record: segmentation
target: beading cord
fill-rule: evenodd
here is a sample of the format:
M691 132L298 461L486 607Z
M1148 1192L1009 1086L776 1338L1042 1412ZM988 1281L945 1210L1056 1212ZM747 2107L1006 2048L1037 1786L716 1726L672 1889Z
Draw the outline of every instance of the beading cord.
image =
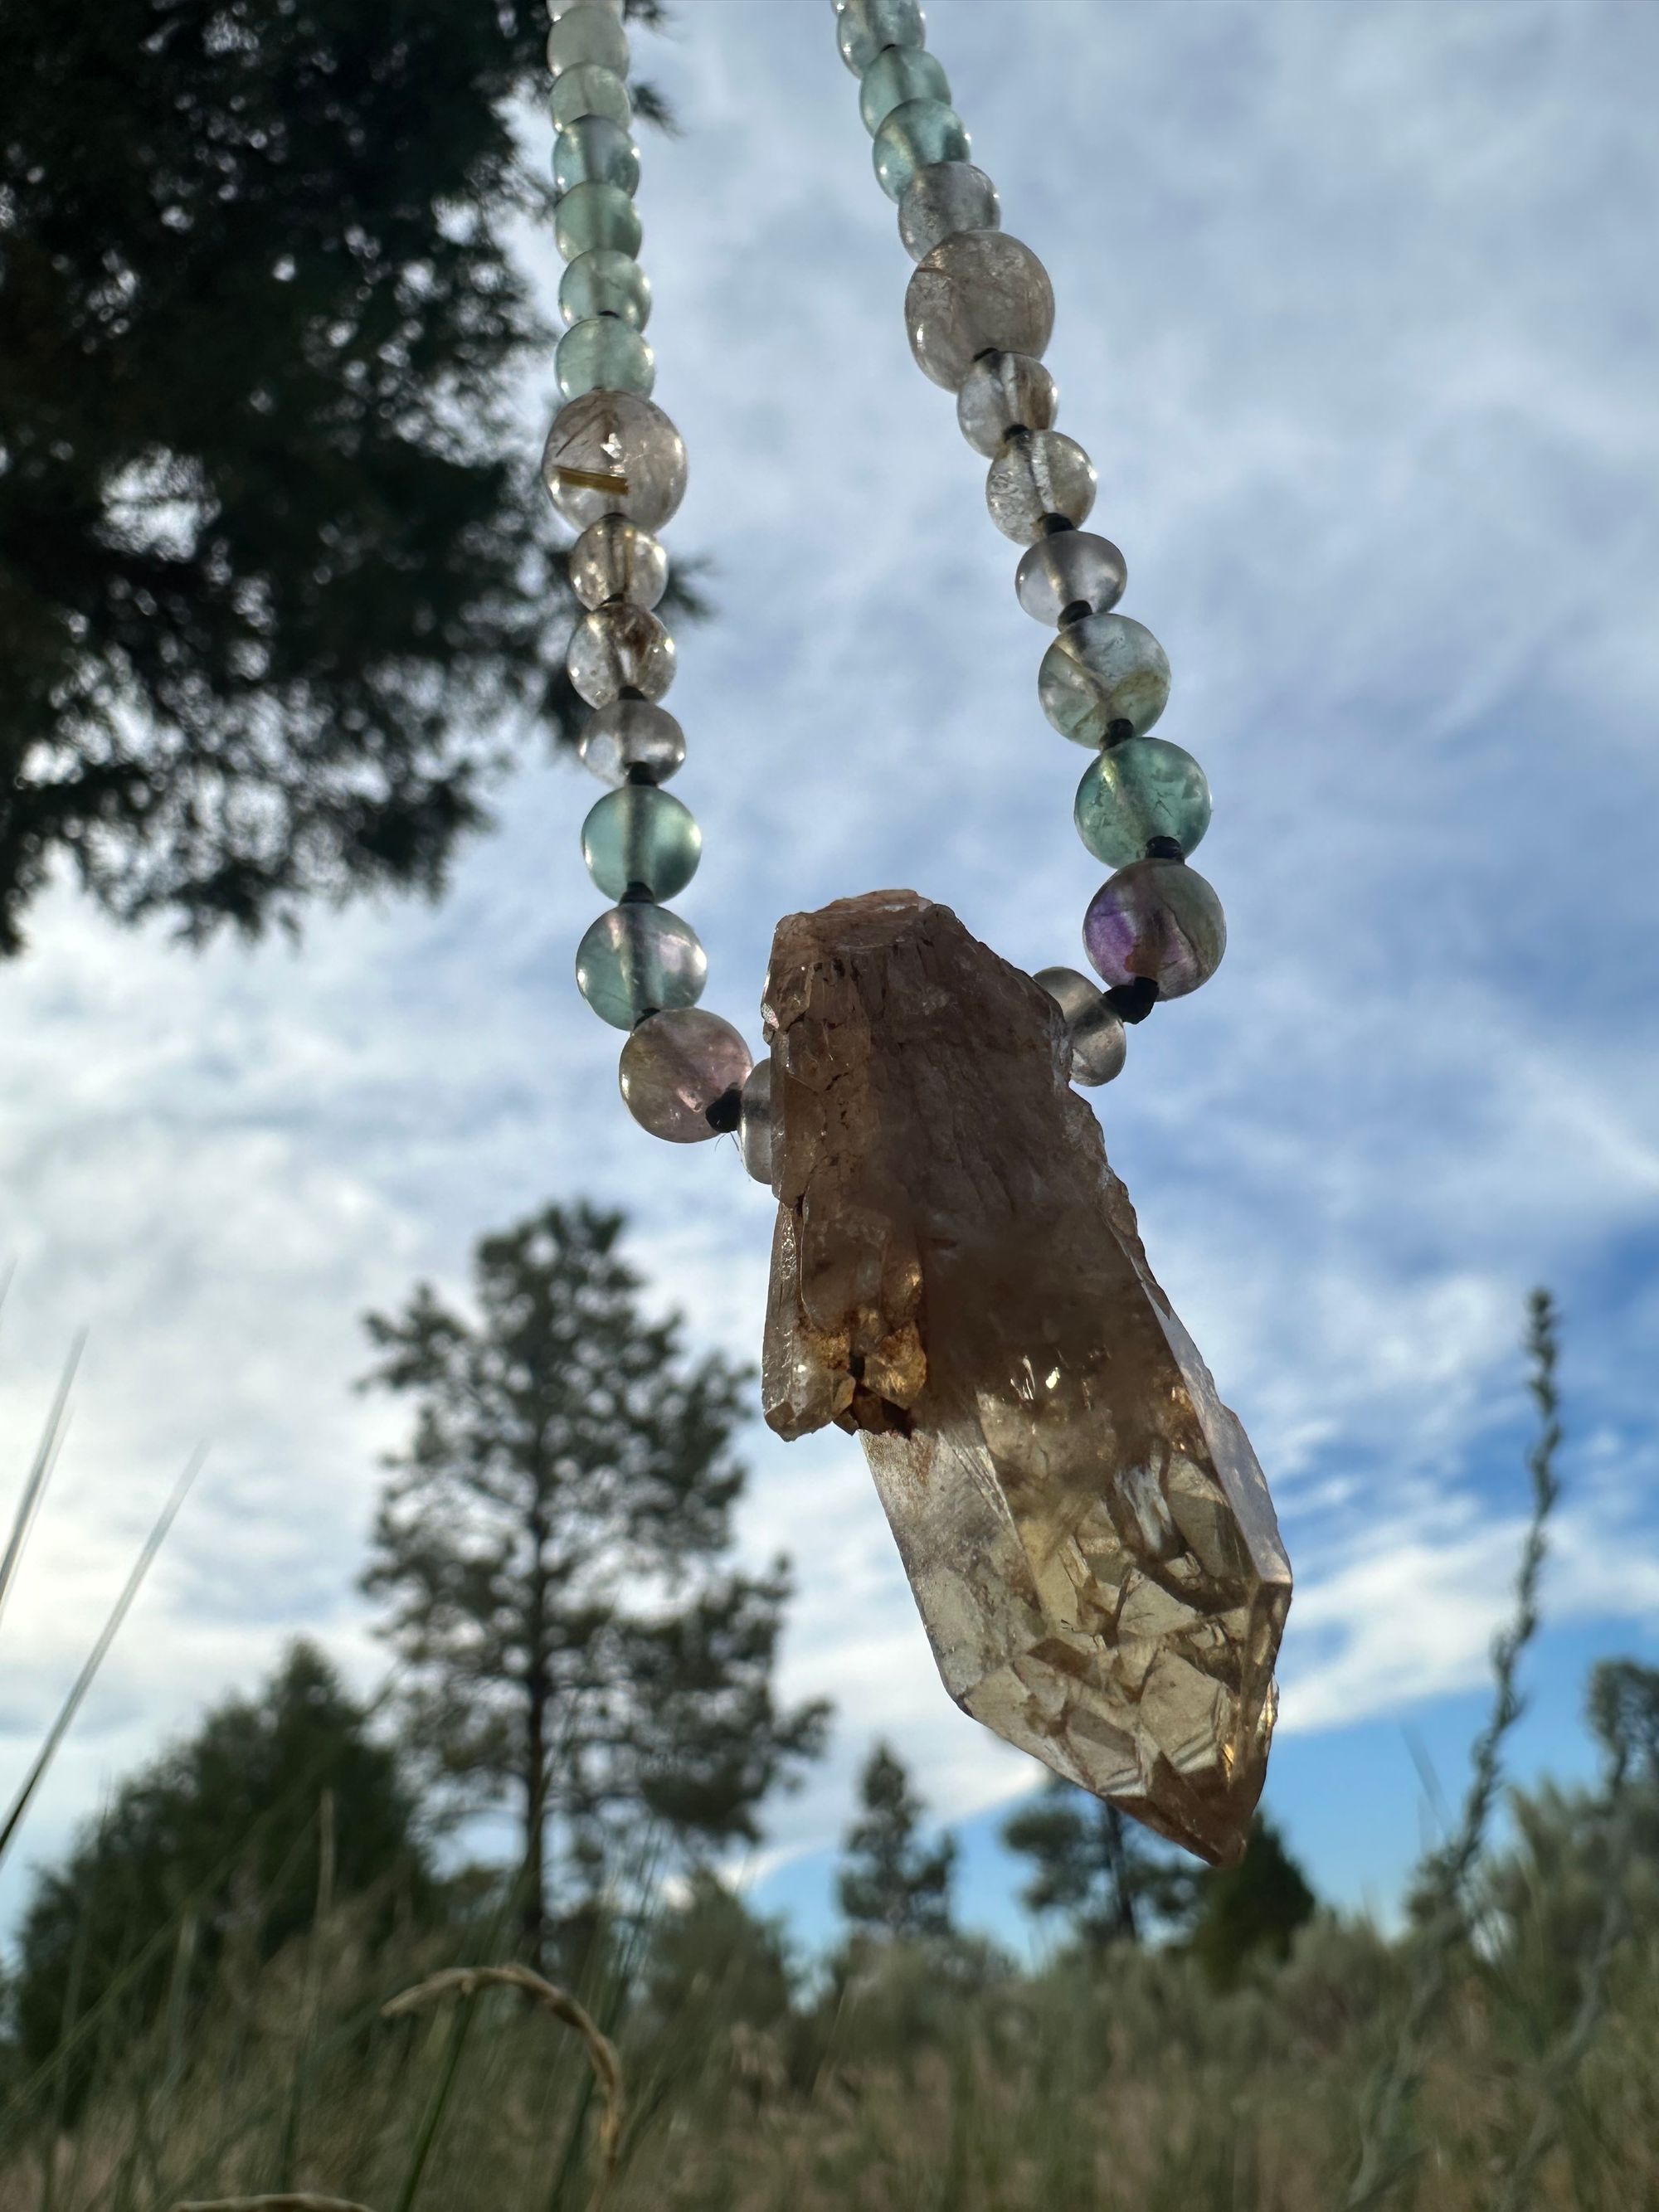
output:
M912 350L927 375L955 393L963 436L990 460L986 500L996 526L1025 548L1015 579L1020 605L1058 632L1039 669L1038 697L1054 727L1096 752L1073 809L1085 846L1116 871L1088 905L1083 942L1107 990L1070 968L1045 969L1036 977L1063 1012L1074 1082L1097 1085L1115 1078L1125 1060L1124 1024L1206 981L1220 961L1226 936L1218 900L1185 860L1208 826L1211 798L1201 768L1182 748L1147 734L1168 700L1170 664L1145 626L1114 611L1127 582L1122 554L1107 539L1081 529L1096 497L1096 471L1082 447L1054 429L1058 391L1042 360L1054 320L1052 285L1031 250L1001 232L996 188L977 167L915 0L836 0L838 45L855 75L880 185L898 204L900 237L915 262L904 308ZM599 1017L626 1033L618 1077L630 1114L653 1135L684 1144L733 1130L751 1174L771 1181L769 1061L756 1066L739 1031L700 1007L708 961L694 929L665 904L692 880L702 841L691 811L663 787L686 757L681 726L659 703L674 676L675 643L658 614L670 571L657 532L678 511L686 486L686 449L672 420L653 403L655 358L644 337L652 297L641 265L624 0L550 0L556 241L565 261L555 374L562 401L543 453L542 476L558 513L580 532L568 556L572 586L584 608L566 655L572 685L593 711L580 738L582 761L611 789L586 817L581 846L592 880L616 903L584 933L575 963L579 990Z

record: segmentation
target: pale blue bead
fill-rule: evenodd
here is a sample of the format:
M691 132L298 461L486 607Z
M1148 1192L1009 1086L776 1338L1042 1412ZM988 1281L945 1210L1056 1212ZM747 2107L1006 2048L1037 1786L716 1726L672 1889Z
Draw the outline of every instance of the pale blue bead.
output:
M556 137L553 157L553 177L556 188L561 194L586 181L613 184L631 195L637 189L640 175L639 151L627 131L603 115L587 114L576 118Z
M970 149L969 134L953 109L938 99L918 99L905 102L885 117L873 139L873 161L877 178L889 198L897 203L920 169L934 164L967 162Z
M948 103L951 96L947 74L937 58L921 47L887 46L878 54L862 77L860 92L860 113L866 127L873 135L892 110L912 100L927 99Z
M920 47L925 41L925 18L917 0L848 0L837 15L837 42L844 61L854 74L861 76L883 49L888 46Z
M585 252L571 261L564 271L558 295L561 314L568 325L601 316L615 316L636 331L643 331L648 322L653 299L649 282L640 264L631 255L608 247Z
M707 981L707 957L695 932L681 918L659 905L643 902L618 905L599 917L585 933L576 955L576 981L585 1000L602 1020L626 1030L651 1013L697 1004Z
M1212 803L1207 781L1199 763L1180 746L1152 735L1131 738L1106 748L1085 772L1075 799L1074 818L1083 842L1097 858L1117 868L1143 858L1152 839L1170 838L1188 855L1200 842L1211 820Z
M580 118L592 114L605 118L626 131L632 120L631 101L624 76L597 64L581 64L567 70L554 84L551 99L551 115L555 126L562 131Z
M606 896L620 901L629 890L642 889L658 902L673 897L692 880L699 864L703 839L694 815L677 797L650 784L627 784L598 800L583 823L581 836L584 858L595 884Z
M588 4L568 10L552 25L546 44L547 65L556 80L574 66L592 64L625 76L629 67L629 46L622 24L613 14Z
M1169 699L1170 665L1158 641L1142 624L1118 613L1091 614L1063 629L1045 653L1039 672L1039 696L1045 714L1055 728L1080 744L1101 745L1123 724L1122 735L1141 735L1157 721Z
M607 315L575 323L563 335L555 354L555 374L561 394L568 401L595 389L630 392L648 397L654 384L654 353L639 332L617 317Z
M628 257L636 256L642 239L642 228L632 199L617 185L592 181L579 184L559 199L555 209L555 234L559 252L568 262L598 250L611 250Z

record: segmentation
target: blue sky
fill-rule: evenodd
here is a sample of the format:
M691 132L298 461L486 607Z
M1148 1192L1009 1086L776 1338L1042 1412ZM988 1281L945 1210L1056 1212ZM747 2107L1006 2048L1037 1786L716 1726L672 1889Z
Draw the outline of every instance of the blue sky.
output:
M1328 1893L1387 1907L1421 1832L1414 1735L1454 1790L1524 1514L1522 1300L1542 1279L1563 1301L1571 1448L1522 1768L1583 1769L1578 1686L1598 1651L1658 1652L1659 1045L1655 1036L1659 795L1659 307L1652 279L1659 20L1615 0L1397 0L1364 12L1298 1L941 5L929 27L1005 216L1052 271L1062 422L1100 469L1096 522L1128 556L1126 609L1157 632L1176 669L1164 731L1205 761L1217 806L1200 863L1228 908L1231 950L1214 983L1135 1031L1127 1073L1096 1101L1159 1274L1257 1443L1297 1570L1271 1801ZM0 1482L17 1482L67 1340L92 1329L72 1432L3 1640L0 1768L20 1768L185 1454L205 1437L209 1468L32 1826L46 1852L121 1769L308 1628L367 1681L378 1662L352 1583L395 1410L355 1396L362 1314L427 1274L459 1291L471 1237L556 1195L626 1203L657 1296L734 1353L758 1350L771 1205L723 1145L672 1153L633 1127L614 1096L615 1036L585 1012L569 977L574 942L598 908L575 841L597 787L578 770L532 763L500 793L501 830L471 854L447 902L319 915L304 945L187 955L53 895L0 989L9 1074L0 1135L1 1243L19 1267L0 1337ZM1079 916L1099 878L1068 819L1082 756L1047 726L1034 697L1042 634L1013 600L1015 551L984 516L981 462L909 358L900 309L908 270L820 0L722 0L641 58L680 111L684 136L647 138L641 194L661 400L687 436L692 478L671 546L707 557L719 621L683 635L674 695L691 754L676 787L704 823L705 863L681 905L710 950L709 1005L757 1035L758 986L778 915L880 884L913 884L1026 966L1076 960ZM970 1905L1003 1925L1012 1877L989 1839L1031 1773L943 1698L857 1449L837 1436L786 1449L756 1427L744 1544L800 1562L787 1682L838 1703L834 1758L773 1820L760 1893L817 1927L854 1772L878 1732L897 1743L939 1814L965 1826ZM552 386L526 396L526 496Z

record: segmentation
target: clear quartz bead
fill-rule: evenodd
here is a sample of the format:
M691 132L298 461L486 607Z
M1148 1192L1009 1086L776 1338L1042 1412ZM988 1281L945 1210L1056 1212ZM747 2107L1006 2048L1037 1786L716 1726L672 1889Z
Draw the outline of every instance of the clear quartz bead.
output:
M593 392L562 407L552 425L542 459L542 478L558 512L574 526L581 529L607 514L618 514L653 532L662 527L679 507L686 482L685 446L670 418L650 401L630 393Z
M1091 612L1109 611L1116 604L1127 586L1127 568L1119 548L1103 537L1079 530L1059 531L1032 544L1018 565L1016 588L1020 606L1036 620L1054 628L1069 609L1082 607Z
M660 698L672 685L676 650L672 638L655 615L646 609L618 602L590 611L576 624L567 651L566 667L574 690L590 705L601 708L618 700L624 691L637 692L651 702Z
M622 1049L618 1073L622 1094L632 1117L650 1133L667 1142L684 1144L708 1140L720 1133L711 1115L726 1102L734 1109L753 1063L742 1034L720 1018L695 1007L655 1013L635 1026Z
M1075 525L1085 520L1094 504L1097 475L1089 456L1077 442L1054 430L1016 431L1004 441L987 475L987 504L992 520L1006 536L1024 544L1043 535L1046 517L1057 515Z
M1071 1049L1071 1080L1089 1088L1109 1083L1121 1072L1127 1056L1127 1038L1122 1020L1107 1004L1095 982L1074 969L1057 966L1037 972L1034 979L1061 1011Z
M703 839L695 817L677 797L650 784L629 782L600 798L586 817L580 834L584 859L598 890L615 901L641 890L658 902L673 897L694 878L700 860Z
M957 397L957 422L971 447L989 458L996 457L1006 436L1018 428L1036 431L1051 429L1058 412L1058 390L1054 379L1042 362L1018 353L991 351L972 362Z
M861 76L883 49L889 46L919 47L925 42L925 17L917 0L847 0L838 11L837 42L845 64L854 75Z
M546 42L547 67L556 80L574 66L592 64L625 77L629 68L629 44L621 22L611 11L590 4L569 9L552 26Z
M620 699L592 714L584 726L578 745L584 765L602 781L616 787L629 782L635 772L655 783L666 782L684 762L686 748L684 732L677 719L665 708L647 701Z
M668 581L668 561L664 547L652 534L614 514L602 518L582 533L570 550L568 572L577 598L586 609L595 610L615 599L649 610L659 605Z
M898 206L901 240L914 260L920 261L947 237L963 232L998 229L1000 219L1000 201L994 185L985 173L965 161L933 163L917 171L905 189Z
M650 1013L696 1005L707 981L707 957L695 932L681 917L653 902L637 902L619 904L599 917L585 933L577 951L575 970L579 990L596 1014L612 1026L628 1030Z
M953 392L959 392L978 356L992 349L1041 356L1052 332L1054 308L1052 286L1042 262L1023 242L996 231L981 231L947 237L916 265L906 292L905 315L912 353L929 379Z
M550 21L556 22L578 9L593 6L603 7L619 21L623 20L626 9L626 0L548 0L548 12Z
M1118 613L1092 614L1061 629L1045 653L1039 670L1038 691L1044 713L1056 730L1081 744L1100 746L1123 725L1122 735L1140 735L1153 726L1167 703L1170 685L1170 667L1160 643L1143 625Z
M738 1139L745 1169L754 1179L770 1188L773 1182L774 1126L772 1109L772 1061L769 1054L755 1065L743 1089Z
M550 105L551 118L556 129L563 130L585 116L602 116L626 131L632 122L632 105L624 76L597 64L581 64L567 69L553 85Z
M1143 979L1156 984L1159 999L1175 999L1195 990L1214 973L1225 951L1226 928L1220 902L1206 880L1177 859L1145 858L1118 870L1095 896L1086 912L1083 931L1085 947L1092 965L1109 986L1119 987Z
M1146 855L1148 845L1156 838L1170 839L1188 855L1200 843L1211 820L1212 799L1201 765L1182 747L1153 735L1130 738L1106 747L1084 773L1075 798L1074 817L1080 838L1091 853L1110 866L1123 866Z
M562 194L583 181L608 182L631 194L637 189L641 173L639 150L627 131L604 116L588 115L577 119L556 135L553 155L553 179L556 191Z
M627 391L647 397L654 386L655 360L653 350L639 331L614 315L606 314L572 324L560 340L555 354L555 375L562 395L569 401L594 390Z
M966 161L970 149L969 136L961 118L947 103L938 99L917 98L906 101L886 115L873 136L872 158L877 179L890 198L897 203L919 170L936 163Z
M602 248L585 252L571 261L563 272L558 296L562 316L567 325L600 316L614 316L636 331L643 331L648 322L652 299L649 282L635 258L616 250Z
M599 250L608 250L627 257L636 257L642 238L642 227L632 198L617 185L592 181L578 184L557 200L554 215L556 244L567 262Z
M860 113L866 127L873 135L893 109L913 99L928 99L948 104L951 94L946 73L936 58L923 48L891 46L879 52L862 76L860 92Z

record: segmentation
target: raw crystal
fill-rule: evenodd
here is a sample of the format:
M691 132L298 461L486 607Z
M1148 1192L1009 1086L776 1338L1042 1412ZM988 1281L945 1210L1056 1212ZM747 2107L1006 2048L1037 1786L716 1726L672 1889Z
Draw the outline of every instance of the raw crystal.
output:
M1273 1667L1291 1584L1267 1486L1250 1446L1149 1269L1127 1194L1108 1164L1099 1124L1066 1084L1068 1052L1060 1011L1034 981L971 938L952 914L908 892L888 890L785 919L775 936L764 1006L772 1048L773 1186L779 1200L763 1373L767 1420L789 1439L833 1422L860 1435L947 1689L966 1711L1055 1770L1215 1863L1237 1860L1261 1791L1274 1714Z

